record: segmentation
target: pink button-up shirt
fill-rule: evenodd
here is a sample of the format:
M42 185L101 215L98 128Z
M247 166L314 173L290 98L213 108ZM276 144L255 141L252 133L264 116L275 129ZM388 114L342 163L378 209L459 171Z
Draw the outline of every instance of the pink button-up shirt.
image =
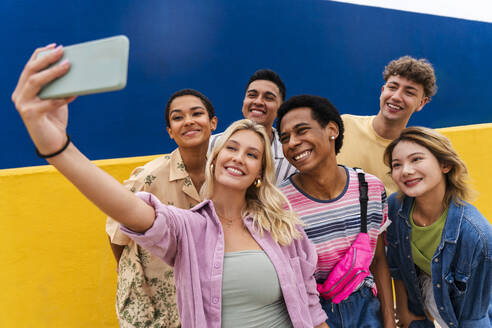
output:
M141 192L136 195L155 208L156 219L152 227L143 234L136 233L122 226L122 230L140 245L174 267L178 307L183 328L194 327L221 327L221 297L224 250L224 238L221 224L211 201L207 200L188 210L181 209L164 205L152 194ZM269 233L265 232L262 238L252 227L252 217L245 217L244 222L251 234L270 259L277 273L283 295L294 328L313 328L328 319L319 302L319 296L313 274L316 266L317 256L314 247L303 232L303 238L292 242L289 246L281 246L273 240Z

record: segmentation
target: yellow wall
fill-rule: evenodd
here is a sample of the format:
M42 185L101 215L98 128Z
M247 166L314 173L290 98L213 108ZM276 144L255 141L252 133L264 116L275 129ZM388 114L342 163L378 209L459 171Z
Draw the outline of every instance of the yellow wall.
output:
M473 125L439 129L437 130L450 139L455 149L466 164L469 171L473 188L477 191L477 196L474 202L472 202L489 221L492 222L492 176L489 171L492 165L492 123L485 124Z
M117 327L114 306L114 297L116 285L116 268L105 232L105 216L79 193L66 179L50 166L40 166L15 169L0 170L0 215L3 233L0 242L0 327L85 327ZM156 156L96 161L96 164L121 181L127 178L133 168L149 161Z
M109 248L105 230L105 217L59 174L51 166L42 166L0 170L0 215L3 233L0 242L0 327L117 327L114 309L114 297L116 282L115 263ZM470 126L444 129L439 130L451 139L455 147L467 164L479 196L475 203L486 217L492 218L492 191L492 177L488 172L492 158L492 124ZM133 168L155 158L155 156L96 161L98 165L121 181L127 177Z

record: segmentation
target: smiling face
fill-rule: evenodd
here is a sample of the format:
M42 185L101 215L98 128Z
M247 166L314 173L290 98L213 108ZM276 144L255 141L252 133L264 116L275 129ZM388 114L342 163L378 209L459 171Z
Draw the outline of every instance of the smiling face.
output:
M426 148L414 142L408 141L400 141L394 148L392 153L391 170L392 178L403 193L410 197L423 197L440 194L444 195L446 188L446 183L445 174L451 169L447 166L441 165L433 154Z
M285 158L302 173L311 172L325 168L327 161L335 160L335 149L334 140L330 139L331 136L338 137L338 128L336 124L330 121L324 128L312 117L312 108L304 107L291 110L283 116L280 127L280 141L281 141Z
M253 184L254 180L261 177L262 166L264 151L264 145L262 140L256 132L249 130L239 130L233 134L225 143L223 148L219 151L215 160L215 185L245 191Z
M429 101L429 98L424 96L424 90L422 85L414 82L404 77L398 75L394 75L389 77L386 83L382 88L380 99L380 113L386 120L394 122L399 122L406 125L412 114L421 110L425 104Z
M268 129L272 126L277 114L277 111L282 102L279 89L275 83L267 80L254 80L248 87L243 102L242 112L244 117L264 126L264 127Z
M191 95L186 95L175 98L170 105L169 114L169 118L170 126L167 130L171 138L174 139L179 147L192 147L208 143L211 133L216 128L217 120L216 116L210 119L206 107L199 98Z

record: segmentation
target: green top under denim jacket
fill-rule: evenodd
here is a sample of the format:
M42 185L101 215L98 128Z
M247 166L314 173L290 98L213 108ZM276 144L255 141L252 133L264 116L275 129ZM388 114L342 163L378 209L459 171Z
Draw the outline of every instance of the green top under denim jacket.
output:
M451 202L440 243L432 259L431 270L431 275L436 304L442 319L451 327L490 327L492 320L492 306L491 302L492 284L492 226L474 206L465 202L461 205ZM423 299L421 295L418 283L418 273L412 257L410 238L411 230L409 215L414 198L405 197L399 200L396 193L388 198L389 212L389 218L392 222L387 231L386 236L388 245L387 250L388 263L392 277L403 281L407 289L409 310L416 315L424 316ZM422 327L435 327L428 319L416 325Z

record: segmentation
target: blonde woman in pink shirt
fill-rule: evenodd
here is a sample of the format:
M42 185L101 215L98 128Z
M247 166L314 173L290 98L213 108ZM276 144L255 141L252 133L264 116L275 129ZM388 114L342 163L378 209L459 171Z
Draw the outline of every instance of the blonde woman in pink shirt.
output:
M189 210L164 205L152 194L140 193L135 196L110 176L90 162L71 142L66 133L68 104L76 98L42 100L36 96L44 85L67 72L71 64L65 61L46 70L49 65L59 60L64 48L52 45L36 50L22 72L12 98L37 149L37 153L64 174L82 193L105 213L121 223L121 229L138 243L174 267L179 311L183 327L326 327L326 315L320 306L313 274L317 259L315 250L298 225L299 221L291 210L285 212L286 198L275 188L272 155L264 128L248 120L239 121L230 126L218 142L207 162L203 194L208 199ZM54 48L52 53L37 60L37 52Z

